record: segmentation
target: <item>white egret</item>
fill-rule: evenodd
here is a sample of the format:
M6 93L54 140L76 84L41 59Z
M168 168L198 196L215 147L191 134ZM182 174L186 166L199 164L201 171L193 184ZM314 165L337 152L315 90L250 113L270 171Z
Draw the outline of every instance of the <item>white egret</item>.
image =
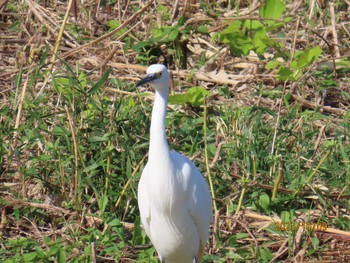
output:
M155 64L147 68L147 76L135 85L139 86L149 83L155 90L155 98L152 113L150 132L150 140L148 161L141 175L138 188L138 203L142 224L146 233L152 242L162 263L200 263L204 254L205 246L209 236L209 230L212 219L212 201L208 185L202 175L193 163L186 157L174 151L170 151L166 136L166 112L170 82L169 72L165 66L160 64Z

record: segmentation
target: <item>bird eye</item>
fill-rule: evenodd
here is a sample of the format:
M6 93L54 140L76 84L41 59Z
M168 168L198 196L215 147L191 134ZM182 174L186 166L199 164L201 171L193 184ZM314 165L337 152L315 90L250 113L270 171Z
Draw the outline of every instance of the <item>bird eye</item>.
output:
M154 74L157 79L159 79L161 77L161 73L163 72L158 72Z

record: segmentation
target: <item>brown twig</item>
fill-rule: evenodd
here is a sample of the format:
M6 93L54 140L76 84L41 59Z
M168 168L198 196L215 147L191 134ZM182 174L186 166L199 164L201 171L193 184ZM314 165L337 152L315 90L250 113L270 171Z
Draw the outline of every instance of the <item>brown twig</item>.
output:
M133 14L129 19L124 22L118 27L102 36L94 40L65 53L62 55L62 59L64 59L71 56L79 51L97 43L103 40L104 39L109 37L113 35L119 31L120 30L124 28L129 24L135 20L139 15L149 8L149 7L154 1L155 0L150 0L145 6L138 11ZM58 60L55 61L58 62Z
M327 106L323 106L319 105L318 107L324 111L327 112L341 116L345 116L347 112L348 111L338 108L336 108ZM292 93L292 98L300 103L301 103L302 106L307 107L305 108L315 109L315 104L297 95L293 94Z
M26 0L28 6L31 10L33 13L41 23L45 25L46 28L53 34L55 34L55 31L47 21L45 20L37 9L38 8L35 8L36 3L35 3L31 0Z
M330 12L331 18L331 26L333 38L334 46L333 44L335 56L340 56L339 45L338 35L336 27L336 21L335 16L334 3L333 1L329 1Z

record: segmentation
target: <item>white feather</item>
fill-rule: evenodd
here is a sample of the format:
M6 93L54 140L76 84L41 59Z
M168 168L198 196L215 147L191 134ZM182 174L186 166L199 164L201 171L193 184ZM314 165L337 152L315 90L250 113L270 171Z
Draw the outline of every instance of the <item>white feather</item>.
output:
M138 188L138 203L143 227L156 249L163 263L200 263L203 251L209 236L209 230L212 219L212 202L208 186L201 173L189 159L179 153L169 150L165 130L165 122L167 101L170 83L170 77L165 65L151 65L147 70L148 75L145 79L140 81L138 85L149 83L156 91L152 115L150 134L149 160L142 173Z

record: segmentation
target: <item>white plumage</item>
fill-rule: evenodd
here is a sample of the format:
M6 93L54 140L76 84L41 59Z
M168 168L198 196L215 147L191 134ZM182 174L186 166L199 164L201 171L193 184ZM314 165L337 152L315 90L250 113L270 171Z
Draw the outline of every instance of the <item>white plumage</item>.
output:
M212 202L208 185L200 172L188 158L176 152L170 151L167 141L165 128L166 112L170 82L169 72L164 65L156 64L148 67L146 77L139 82L137 86L149 83L155 90L155 99L152 114L150 133L150 141L148 161L142 173L138 188L138 202L142 224L158 253L162 263L198 263L202 262L205 246L209 236L210 223L212 219Z

